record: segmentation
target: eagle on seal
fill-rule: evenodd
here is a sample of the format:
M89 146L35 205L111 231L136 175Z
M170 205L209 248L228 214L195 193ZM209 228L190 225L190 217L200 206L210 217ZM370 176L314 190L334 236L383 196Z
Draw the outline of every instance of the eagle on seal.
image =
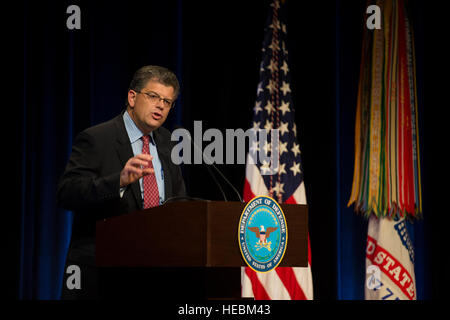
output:
M277 227L267 227L267 229L266 230L262 224L260 227L261 228L255 227L248 227L249 230L255 233L256 237L260 239L258 243L263 244L267 243L267 239L273 231L277 230L279 228Z

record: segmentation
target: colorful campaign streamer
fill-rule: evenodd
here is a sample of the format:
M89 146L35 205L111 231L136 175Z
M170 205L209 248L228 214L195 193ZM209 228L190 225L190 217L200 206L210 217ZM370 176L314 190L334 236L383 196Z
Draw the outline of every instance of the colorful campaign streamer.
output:
M355 204L355 211L363 213L367 217L373 214L378 217L416 217L422 213L417 101L414 48L414 42L409 14L403 0L396 1L388 0L374 3L380 7L383 19L381 29L365 30L363 44L357 104L355 130L355 150L354 175L351 196L348 205Z

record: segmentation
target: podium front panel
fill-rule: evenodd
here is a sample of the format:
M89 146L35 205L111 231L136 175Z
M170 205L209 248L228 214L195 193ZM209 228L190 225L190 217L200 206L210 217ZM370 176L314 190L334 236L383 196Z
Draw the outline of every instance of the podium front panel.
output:
M165 204L161 206L103 220L97 222L96 231L96 266L124 266L131 267L135 266L156 267L237 267L246 265L241 255L238 242L238 227L241 213L247 203L235 202L205 201L192 201ZM308 255L307 245L308 229L307 205L299 205L281 204L285 216L288 229L288 240L286 252L280 266L307 267Z

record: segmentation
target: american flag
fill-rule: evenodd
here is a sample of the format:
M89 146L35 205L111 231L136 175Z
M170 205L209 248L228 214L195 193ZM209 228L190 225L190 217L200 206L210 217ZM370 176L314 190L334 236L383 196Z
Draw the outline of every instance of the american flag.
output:
M250 201L254 196L269 195L280 203L301 204L306 204L306 199L301 160L301 153L297 138L297 129L294 120L294 113L290 83L290 72L288 64L288 51L286 45L286 25L283 20L283 4L276 0L271 3L264 39L262 53L262 61L260 67L260 81L257 88L257 96L254 108L253 123L253 129L279 129L278 158L279 162L276 174L268 175L266 171L269 164L253 161L247 161L244 191L244 201ZM254 297L255 299L272 300L292 299L299 300L313 299L313 286L312 282L310 244L308 236L308 267L303 268L293 267L279 267L267 273L258 273L247 267L241 269L242 297ZM247 160L260 150L259 145L250 146L250 149ZM261 147L270 154L271 150L271 140L270 139Z

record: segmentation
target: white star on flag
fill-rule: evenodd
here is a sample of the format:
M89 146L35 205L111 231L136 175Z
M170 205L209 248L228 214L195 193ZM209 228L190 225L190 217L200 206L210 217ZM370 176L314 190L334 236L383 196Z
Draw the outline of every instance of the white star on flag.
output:
M256 102L254 109L254 111L256 114L261 111L262 111L261 104L261 102Z
M300 163L296 163L294 160L292 167L290 169L293 173L293 174L295 177L298 172L300 174L301 172L300 167Z
M287 102L282 101L282 103L280 107L280 111L282 111L282 115L284 116L286 112L290 112L289 105L289 103Z
M264 108L270 116L271 113L275 111L275 109L271 102L269 100Z
M281 68L285 74L286 76L289 70L288 66L286 62L287 61L283 61L283 66Z
M298 144L294 142L294 144L292 148L291 149L291 150L294 154L294 156L298 156L296 155L301 153L300 152L299 145Z
M279 128L278 128L280 132L281 135L285 135L284 134L289 132L288 125L290 124L287 122L281 122L281 124Z
M282 93L286 96L287 93L290 92L291 92L290 85L287 83L283 81L282 86L280 90L284 92Z

